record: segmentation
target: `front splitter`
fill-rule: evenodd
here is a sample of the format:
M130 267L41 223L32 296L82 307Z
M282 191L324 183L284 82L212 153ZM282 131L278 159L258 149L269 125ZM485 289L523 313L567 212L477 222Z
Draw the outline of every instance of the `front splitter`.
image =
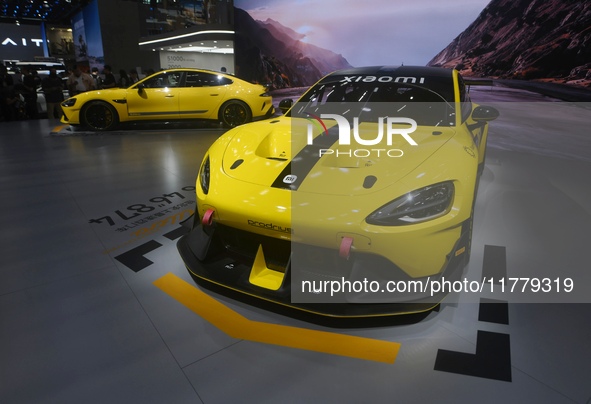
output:
M232 297L243 295L277 305L321 316L348 318L392 316L429 312L438 306L444 295L431 298L426 302L366 303L295 303L291 301L291 287L290 274L286 272L284 284L277 290L270 290L254 285L249 282L251 266L237 261L223 252L208 255L204 260L198 259L191 247L191 235L197 232L204 233L199 225L188 234L180 238L177 244L178 250L189 272L197 282L204 286L215 286L216 292L225 289L235 292Z

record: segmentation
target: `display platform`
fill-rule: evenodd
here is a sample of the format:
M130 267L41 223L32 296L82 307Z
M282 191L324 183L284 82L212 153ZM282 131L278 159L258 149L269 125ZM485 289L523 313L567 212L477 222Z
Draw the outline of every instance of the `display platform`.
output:
M140 402L147 403L312 402L499 403L588 403L591 399L590 302L520 302L519 296L494 292L461 293L415 321L392 319L379 322L325 324L270 311L197 286L185 268L175 245L185 229L179 224L193 213L195 180L205 150L224 130L216 127L139 127L103 133L74 131L54 120L0 122L2 257L0 284L0 402L14 403L81 402ZM488 276L531 277L550 272L563 278L588 266L588 230L591 226L589 139L579 139L565 149L546 150L541 139L556 129L539 126L529 138L511 141L511 126L500 118L499 125L491 124L490 145L476 203L472 255L464 277L477 282ZM515 90L493 87L472 92L474 98L506 102L508 97L538 97ZM587 277L573 287L584 290Z

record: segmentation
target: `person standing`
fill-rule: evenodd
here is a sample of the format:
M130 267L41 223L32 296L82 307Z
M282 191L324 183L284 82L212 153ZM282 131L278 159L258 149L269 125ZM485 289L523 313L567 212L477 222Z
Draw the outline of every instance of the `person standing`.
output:
M94 80L88 73L82 72L78 66L73 66L72 72L67 81L67 85L70 96L72 97L83 92L89 91L94 89Z
M13 92L14 84L13 79L10 74L8 74L7 68L2 64L0 64L0 121L4 120L8 121L13 119L13 115L11 111L11 107L9 104L10 97Z
M132 69L129 71L130 85L137 83L139 81L139 77L137 72L135 69Z
M132 84L130 79L127 73L124 69L120 69L120 73L119 71L120 76L118 84L118 87L122 88L126 88L130 86Z
M18 87L22 86L23 75L23 71L19 70L21 69L16 68L14 71L14 74L10 75L12 76L14 86L18 88Z
M21 93L23 97L25 104L26 114L29 119L38 119L37 100L37 81L34 75L30 69L25 69L22 84L22 89Z
M63 91L63 86L61 78L57 76L56 69L51 67L49 75L42 80L42 89L45 95L48 119L59 119L62 115L62 111L60 103L64 100Z
M106 89L115 88L117 85L116 79L112 73L112 70L110 65L105 65L103 70L104 78L102 85L103 89Z
M99 69L97 67L93 67L91 70L91 75L95 82L95 84L94 88L98 90L102 89L102 79L99 73Z

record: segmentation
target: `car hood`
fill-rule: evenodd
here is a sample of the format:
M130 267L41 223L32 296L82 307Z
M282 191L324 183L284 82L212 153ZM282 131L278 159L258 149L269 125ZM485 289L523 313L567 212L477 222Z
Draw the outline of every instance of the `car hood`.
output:
M365 146L356 144L344 145L338 143L338 127L312 127L312 134L315 139L312 145L308 144L307 121L297 118L282 117L277 119L260 122L243 126L234 130L233 137L228 143L223 156L223 170L229 176L238 180L264 186L288 189L300 192L340 195L356 195L373 192L394 184L420 165L431 156L444 144L454 136L455 130L449 127L419 127L409 136L418 144L414 147L400 135L393 135L391 145L386 145L385 139L382 143L372 146ZM376 123L363 123L358 126L360 135L363 139L375 139L378 128Z

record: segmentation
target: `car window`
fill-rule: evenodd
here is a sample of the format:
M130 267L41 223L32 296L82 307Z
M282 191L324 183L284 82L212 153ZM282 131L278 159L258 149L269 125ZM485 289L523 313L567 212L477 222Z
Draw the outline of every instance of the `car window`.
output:
M438 126L455 126L455 113L453 105L448 102L439 94L431 89L407 83L380 83L352 82L340 80L340 81L320 83L307 92L298 102L298 107L294 111L298 114L313 114L317 116L321 114L338 114L351 119L356 116L360 122L369 121L375 121L383 117L402 117L414 119L419 125Z
M182 72L165 72L152 77L142 83L147 88L158 88L179 87L181 80Z
M210 73L200 72L188 72L185 83L185 87L206 87L227 85L232 83L232 80L224 76Z

